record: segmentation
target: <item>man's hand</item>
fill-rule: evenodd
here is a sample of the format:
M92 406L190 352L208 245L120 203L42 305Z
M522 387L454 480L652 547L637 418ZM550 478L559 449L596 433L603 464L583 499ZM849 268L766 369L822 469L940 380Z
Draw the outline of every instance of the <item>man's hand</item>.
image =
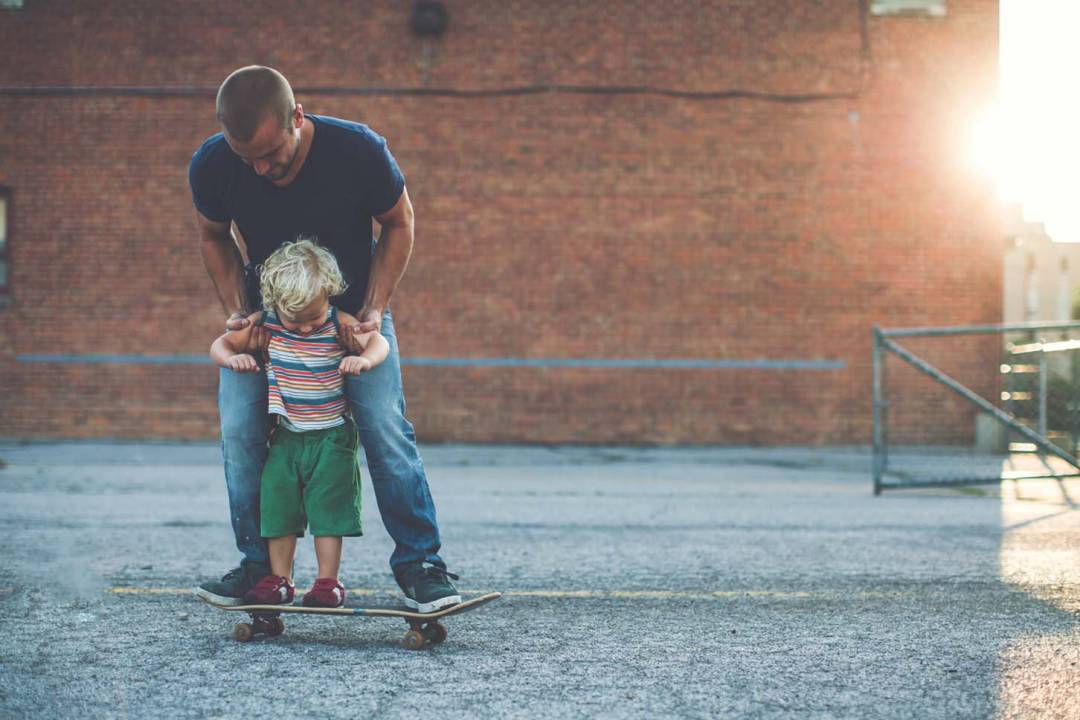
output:
M371 332L379 333L381 327L382 313L376 310L363 309L357 316L356 323L343 324L343 331L339 336L339 343L351 353L358 355L363 353L367 343L361 343L361 338Z
M225 366L229 369L238 372L256 372L260 370L258 364L253 356L245 353L232 356L225 361Z
M266 351L269 345L270 335L262 325L256 325L251 331L248 343L244 350L250 353L260 353ZM237 312L230 315L226 322L226 331L232 331L241 330L252 324L252 316L242 312Z
M383 315L382 309L364 307L357 315L358 323L354 328L355 334L361 334L369 332L380 332Z
M248 313L242 311L238 311L229 316L226 322L226 330L231 331L240 330L246 327L250 324L248 317Z
M340 366L340 372L344 375L358 375L372 368L372 363L368 358L355 355L350 355L342 359Z

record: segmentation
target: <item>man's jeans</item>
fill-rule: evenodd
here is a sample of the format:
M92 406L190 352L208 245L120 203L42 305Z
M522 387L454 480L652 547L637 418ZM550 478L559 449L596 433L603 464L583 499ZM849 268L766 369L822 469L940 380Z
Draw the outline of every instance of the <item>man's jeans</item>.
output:
M345 376L345 390L365 453L383 523L396 545L389 564L394 568L406 563L423 561L446 568L438 554L440 542L435 510L422 461L417 448L412 424L406 419L397 343L390 311L384 315L381 332L390 345L389 355L381 365L358 376ZM267 443L272 425L267 410L267 381L264 373L239 373L221 367L219 381L219 405L225 472L233 528L237 546L245 562L268 564L267 544L260 535L259 494L262 469L267 456Z

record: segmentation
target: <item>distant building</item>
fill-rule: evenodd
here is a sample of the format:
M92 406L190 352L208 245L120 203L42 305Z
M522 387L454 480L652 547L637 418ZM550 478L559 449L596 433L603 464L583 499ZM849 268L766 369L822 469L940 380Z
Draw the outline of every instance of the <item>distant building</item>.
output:
M1077 292L1080 287L1080 243L1055 242L1046 232L1042 223L1024 222L1018 206L1009 210L1005 224L1006 250L1004 260L1004 323L1043 321L1067 321L1074 318L1073 306L1078 302Z

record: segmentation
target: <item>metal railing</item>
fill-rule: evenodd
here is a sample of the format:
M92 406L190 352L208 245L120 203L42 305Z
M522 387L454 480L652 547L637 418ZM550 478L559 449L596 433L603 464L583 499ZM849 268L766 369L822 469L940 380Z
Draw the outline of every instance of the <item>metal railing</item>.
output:
M1032 323L929 328L873 329L873 491L879 495L883 489L974 485L1014 479L1080 477L1080 464L1076 453L1080 427L1080 322ZM904 377L890 386L889 362L898 359ZM976 341L960 344L959 337L986 336ZM899 343L900 338L907 345L922 343L919 353ZM1044 339L1053 333L1065 336L1052 342ZM913 369L923 379L920 384L909 371ZM1035 463L1025 461L1024 456L1035 457Z

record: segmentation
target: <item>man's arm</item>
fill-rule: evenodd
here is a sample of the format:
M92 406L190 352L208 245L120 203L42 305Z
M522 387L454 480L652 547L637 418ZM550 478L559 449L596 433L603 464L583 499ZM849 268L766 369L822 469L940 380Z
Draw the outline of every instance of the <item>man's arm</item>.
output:
M403 188L401 195L393 208L376 218L382 227L370 273L364 304L358 315L360 333L376 332L381 328L382 315L390 303L391 298L403 276L412 252L414 237L414 212L407 190Z
M226 313L232 320L233 316L245 317L250 310L246 306L246 293L244 283L244 268L242 258L232 235L229 224L210 220L196 210L197 223L200 239L200 251L204 266L214 285Z
M210 220L196 210L196 216L200 239L200 251L204 265L216 289L223 307L228 316L226 323L226 330L238 330L248 327L250 320L248 315L252 310L247 307L243 260L228 223L222 223ZM248 340L247 352L255 352L267 346L269 338L261 326L256 325Z

